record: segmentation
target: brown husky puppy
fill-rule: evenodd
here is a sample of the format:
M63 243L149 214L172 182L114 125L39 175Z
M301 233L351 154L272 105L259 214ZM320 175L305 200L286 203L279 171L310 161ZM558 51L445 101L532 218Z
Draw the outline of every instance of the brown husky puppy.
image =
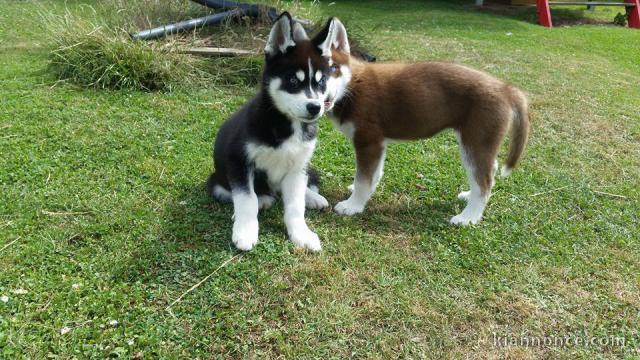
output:
M459 225L475 224L480 221L490 195L497 166L496 158L499 146L511 126L511 143L506 163L502 169L502 176L508 175L518 162L527 142L529 123L527 99L520 90L487 74L464 66L439 62L423 62L411 64L388 64L364 63L351 56L346 30L340 23L328 28L324 31L336 32L327 38L334 39L331 49L331 76L328 81L329 95L325 103L333 122L353 143L356 155L356 173L350 198L335 205L335 211L340 214L351 215L362 212L382 176L386 144L390 142L428 138L445 129L453 129L459 141L462 162L467 172L470 190L459 193L458 198L467 201L466 209L451 219L451 223Z

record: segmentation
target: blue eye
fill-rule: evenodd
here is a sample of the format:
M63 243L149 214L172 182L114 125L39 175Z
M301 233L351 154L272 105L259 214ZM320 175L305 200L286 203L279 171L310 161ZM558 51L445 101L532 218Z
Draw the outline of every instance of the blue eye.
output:
M325 85L326 81L326 76L323 75L319 81L318 80L318 85L323 86Z
M336 72L338 70L338 66L334 64L332 65L331 66L329 71L331 75L332 74Z

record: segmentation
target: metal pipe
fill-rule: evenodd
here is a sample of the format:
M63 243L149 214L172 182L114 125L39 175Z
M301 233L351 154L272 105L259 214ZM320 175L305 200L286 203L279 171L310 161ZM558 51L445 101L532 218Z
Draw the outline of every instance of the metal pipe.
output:
M234 9L225 12L214 14L199 18L193 19L142 31L131 35L133 39L144 40L148 40L160 38L168 35L175 34L180 32L192 30L196 28L211 25L218 24L232 17L242 16L245 13L240 9Z
M271 21L273 21L277 18L279 14L277 9L268 6L257 4L251 4L239 3L234 1L222 0L192 0L192 1L202 5L210 8L227 10L230 9L239 9L243 10L245 15L253 17L258 17L265 13Z
M277 9L263 5L255 4L246 4L233 1L223 0L190 0L207 7L215 9L227 10L227 11L199 18L184 21L139 32L131 35L132 38L142 40L148 40L161 38L165 36L206 26L220 23L232 17L248 16L257 17L266 14L272 22L277 18L279 14ZM376 62L376 56L364 51L357 51L353 54L369 62ZM303 24L308 31L311 24L307 21L302 21L299 19L295 19Z

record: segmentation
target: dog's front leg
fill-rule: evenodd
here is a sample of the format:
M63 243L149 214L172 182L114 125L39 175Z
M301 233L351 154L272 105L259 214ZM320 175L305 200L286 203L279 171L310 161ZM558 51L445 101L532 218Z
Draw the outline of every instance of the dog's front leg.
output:
M351 195L348 199L339 203L335 207L335 211L340 214L345 215L352 215L361 213L374 192L380 179L381 179L383 172L385 153L386 148L383 141L378 142L374 142L364 145L355 145L356 157L356 174Z
M232 233L232 241L238 249L245 251L251 250L257 244L259 227L257 218L259 209L259 205L258 198L254 190L252 174L244 174L244 176L240 176L232 184L231 195L234 207L234 221Z
M283 180L281 186L282 197L284 204L284 221L291 241L298 246L314 251L321 251L321 246L318 236L308 228L304 218L305 210L305 196L307 184L307 174L303 171L295 171L286 175Z

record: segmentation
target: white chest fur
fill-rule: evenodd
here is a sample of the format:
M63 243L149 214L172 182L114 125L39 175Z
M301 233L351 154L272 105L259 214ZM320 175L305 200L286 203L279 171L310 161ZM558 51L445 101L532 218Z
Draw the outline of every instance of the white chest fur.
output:
M313 153L316 143L316 139L308 141L303 141L300 124L293 124L294 133L276 148L252 143L248 143L246 147L247 157L253 161L257 169L261 170L266 172L269 182L274 188L278 189L282 180L287 173L302 171L308 163Z
M331 119L332 123L336 129L340 130L348 139L353 140L353 138L355 131L355 127L352 121L345 121L342 123L340 123L340 119L333 116L334 115L329 115L330 120Z

